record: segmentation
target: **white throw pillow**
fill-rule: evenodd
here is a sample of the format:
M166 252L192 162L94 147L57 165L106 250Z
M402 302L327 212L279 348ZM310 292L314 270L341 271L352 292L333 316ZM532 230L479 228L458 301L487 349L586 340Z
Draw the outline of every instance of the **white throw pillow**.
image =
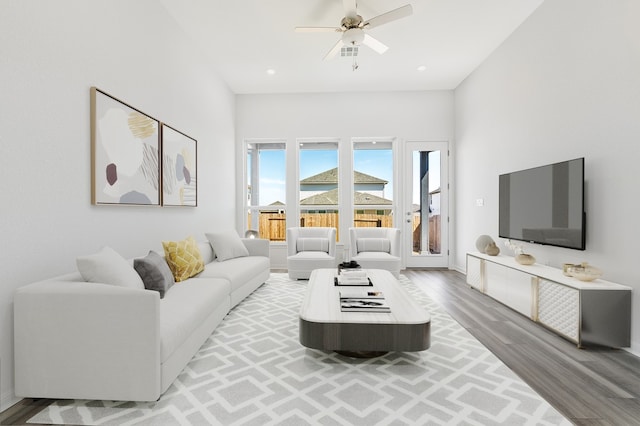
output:
M223 261L235 258L249 256L249 253L246 247L243 243L241 239L235 231L226 231L228 232L210 233L205 234L215 254L217 261Z
M356 244L357 242L357 252L390 252L390 243L389 239L385 238L358 238Z
M296 251L299 252L306 251L310 251L329 252L329 238L313 237L304 237L296 239Z
M109 247L104 247L100 252L90 255L78 257L76 260L77 267L84 280L88 282L109 284L124 287L140 289L144 289L144 284L142 280L131 264L114 250Z

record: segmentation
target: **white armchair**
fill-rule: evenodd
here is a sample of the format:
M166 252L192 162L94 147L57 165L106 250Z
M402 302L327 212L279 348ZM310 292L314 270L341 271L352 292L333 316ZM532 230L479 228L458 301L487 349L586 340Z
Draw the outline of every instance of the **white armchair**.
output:
M400 230L396 228L382 228L361 227L357 228L349 228L350 242L350 257L365 269L382 269L390 271L394 276L399 277L401 265L400 244Z
M287 229L287 241L288 251L287 264L289 277L293 279L309 279L312 270L323 268L332 268L337 267L336 258L336 229L325 227L296 227Z

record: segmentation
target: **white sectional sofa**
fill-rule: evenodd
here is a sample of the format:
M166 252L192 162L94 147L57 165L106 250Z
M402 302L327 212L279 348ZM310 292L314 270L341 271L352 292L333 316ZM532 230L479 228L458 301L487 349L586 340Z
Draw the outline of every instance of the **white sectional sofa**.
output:
M155 401L164 393L230 310L268 279L270 272L269 241L260 239L241 239L250 255L218 262L209 243L197 243L205 263L205 270L197 275L170 287L162 299L157 291L119 287L112 285L85 282L79 271L25 286L16 290L14 302L15 362L15 393L20 397L138 401Z

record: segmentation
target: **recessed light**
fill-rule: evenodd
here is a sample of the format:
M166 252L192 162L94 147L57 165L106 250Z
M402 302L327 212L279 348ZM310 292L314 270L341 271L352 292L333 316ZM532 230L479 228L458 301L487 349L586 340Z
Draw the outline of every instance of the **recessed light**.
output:
M266 72L269 75L273 75L277 72L273 69L267 69Z
M424 71L428 68L424 65L422 65L418 67L417 70L422 72L423 71Z

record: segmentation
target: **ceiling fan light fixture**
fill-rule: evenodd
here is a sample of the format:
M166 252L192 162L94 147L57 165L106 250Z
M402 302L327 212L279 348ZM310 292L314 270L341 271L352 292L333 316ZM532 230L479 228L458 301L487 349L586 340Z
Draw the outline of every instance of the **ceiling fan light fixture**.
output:
M350 45L356 46L361 45L364 40L365 36L364 31L359 28L351 28L343 33L342 38L343 43Z

